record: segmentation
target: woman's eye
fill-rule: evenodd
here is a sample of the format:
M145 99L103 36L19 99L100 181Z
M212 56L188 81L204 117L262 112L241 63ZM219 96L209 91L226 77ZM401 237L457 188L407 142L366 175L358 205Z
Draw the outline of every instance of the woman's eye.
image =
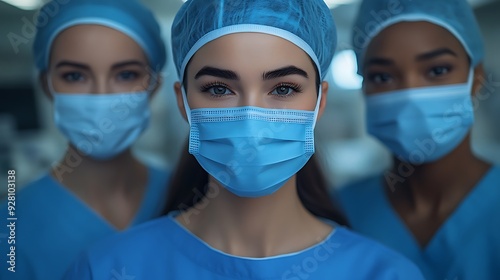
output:
M449 73L451 69L449 68L451 67L439 66L438 67L434 67L429 71L429 75L432 77L438 77Z
M293 95L293 94L298 92L302 92L302 89L300 85L294 84L281 84L274 88L274 89L270 94L281 97L287 97Z
M215 86L210 89L210 92L215 95L224 95L232 93L226 87L220 86Z
M387 73L376 73L374 74L369 74L368 77L369 81L375 84L382 84L390 82L392 77Z
M201 91L204 92L210 93L212 96L219 97L226 95L232 94L232 91L228 89L228 87L224 85L220 84L207 84L209 85L202 86Z
M70 72L62 75L62 77L65 81L70 82L84 81L84 77L81 73L77 72Z
M293 93L294 89L289 86L280 86L276 88L272 91L272 95L273 94L281 96L285 96L290 94Z
M139 76L137 72L131 71L122 71L124 72L120 72L118 76L119 80L129 81L130 80L134 80Z

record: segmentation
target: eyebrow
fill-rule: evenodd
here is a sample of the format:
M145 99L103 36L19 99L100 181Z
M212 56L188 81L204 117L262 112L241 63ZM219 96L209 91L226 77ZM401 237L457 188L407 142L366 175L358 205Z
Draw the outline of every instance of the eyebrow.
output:
M307 72L297 67L293 66L287 66L282 68L270 71L263 73L263 80L267 80L274 79L290 75L299 75L309 79ZM195 79L205 75L217 77L232 80L240 80L239 75L234 71L216 68L215 67L205 66L195 75Z
M434 59L435 58L444 55L451 55L457 57L457 54L451 50L447 48L442 48L436 50L421 54L417 56L416 60L419 61ZM389 66L394 64L394 61L390 59L378 57L376 57L367 61L364 66L374 65Z
M231 80L239 80L239 77L237 73L233 71L229 70L221 69L213 67L208 66L204 66L195 76L195 80L201 77L202 76L212 76L226 79Z
M65 60L58 63L57 63L55 67L58 68L62 67L67 66L84 69L89 69L89 66L84 64L70 61L68 61Z
M308 76L307 72L297 67L293 66L287 66L282 68L267 72L266 71L263 75L263 79L266 80L274 79L290 75L299 75L308 78Z
M421 54L417 56L417 61L428 60L444 55L451 55L457 57L457 54L450 49L446 48L442 48L436 50Z
M394 64L394 61L390 59L385 58L375 57L376 58L372 58L365 63L364 66L365 67L371 65L376 65L389 66Z
M90 67L89 66L82 63L75 62L71 61L67 61L66 60L59 62L56 66L56 68L67 66L72 67L83 69L90 69ZM126 61L117 63L112 66L112 70L113 69L119 68L127 66L136 65L143 67L145 67L145 65L143 62L135 60L129 60L131 61Z

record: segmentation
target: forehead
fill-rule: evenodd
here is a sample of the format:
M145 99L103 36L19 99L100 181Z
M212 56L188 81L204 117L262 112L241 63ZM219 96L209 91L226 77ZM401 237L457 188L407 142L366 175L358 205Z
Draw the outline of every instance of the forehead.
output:
M125 34L117 30L105 26L88 24L69 27L61 32L54 41L51 48L51 63L56 58L75 59L88 61L91 59L117 60L124 59L135 59L146 60L146 57L141 47L131 38Z
M288 65L302 66L309 71L314 71L314 65L310 57L300 48L291 42L287 40L277 36L261 33L254 33L246 32L226 35L216 39L206 44L198 50L192 58L187 68L188 72L209 65L217 67L234 69L257 70L267 70L281 67Z
M461 56L467 56L465 49L461 43L451 32L444 28L433 23L422 21L416 22L400 22L387 27L372 39L366 50L366 57L377 55L391 56L400 54L404 54L408 55L430 51L441 48L447 48L453 50Z

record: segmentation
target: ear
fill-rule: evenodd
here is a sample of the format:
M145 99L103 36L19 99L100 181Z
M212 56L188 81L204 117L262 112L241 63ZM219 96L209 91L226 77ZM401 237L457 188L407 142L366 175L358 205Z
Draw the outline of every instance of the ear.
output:
M156 82L154 87L151 92L150 97L151 98L156 95L160 88L163 84L163 78L159 73L157 79L156 77Z
M187 121L187 117L183 100L182 87L181 83L179 82L175 82L174 87L174 91L176 95L176 97L178 108L183 118Z
M320 101L318 114L317 118L317 122L320 119L325 109L327 104L328 94L329 85L328 82L324 81L323 81L321 85L322 95L322 97Z
M482 64L478 64L474 70L473 82L472 89L472 95L474 96L478 94L481 90L484 84L485 78L485 73L484 68Z
M42 89L44 93L49 99L49 100L53 101L53 96L49 89L48 78L47 72L43 71L45 72L40 73L39 78L39 82Z

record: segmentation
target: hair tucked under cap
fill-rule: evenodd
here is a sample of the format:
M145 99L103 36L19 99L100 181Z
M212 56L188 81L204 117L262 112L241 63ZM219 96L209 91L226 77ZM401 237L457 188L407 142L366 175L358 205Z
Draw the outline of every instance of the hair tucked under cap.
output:
M358 72L362 74L362 65L366 49L373 38L377 36L384 29L394 24L401 22L407 22L424 21L432 23L442 27L446 29L450 32L461 42L469 56L473 67L477 66L484 59L484 44L481 36L480 29L474 15L471 7L466 0L364 0L361 5L353 30L353 45L358 61Z
M140 45L144 51L149 61L150 66L153 71L161 71L166 62L166 53L164 41L162 40L160 27L151 11L137 0L52 0L43 6L40 11L37 20L37 33L35 39L33 48L36 66L41 71L45 71L48 67L51 49L54 40L61 32L70 27L85 24L94 24L101 25L112 28L121 32L130 37Z
M336 27L330 10L322 0L225 0L188 0L181 8L174 20L172 28L172 43L174 60L181 82L188 63L197 50L209 42L225 35L244 32L258 32L277 36L292 42L303 50L310 56L323 79L332 60L336 45Z

